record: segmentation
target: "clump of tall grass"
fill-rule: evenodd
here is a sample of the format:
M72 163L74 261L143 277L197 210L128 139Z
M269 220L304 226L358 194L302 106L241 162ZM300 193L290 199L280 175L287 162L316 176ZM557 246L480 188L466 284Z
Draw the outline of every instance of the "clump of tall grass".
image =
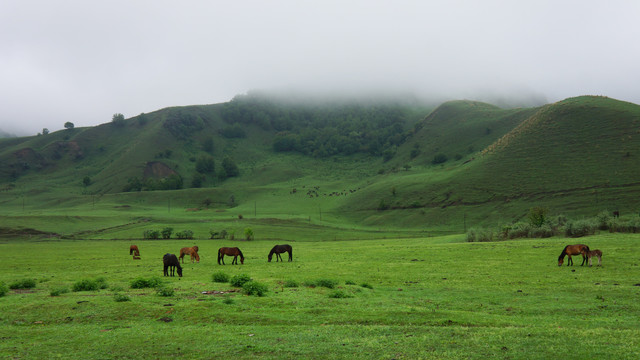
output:
M230 284L235 287L241 287L247 282L251 281L251 279L249 275L243 274L239 274L234 276L230 279Z
M131 281L130 286L133 289L153 288L157 288L158 287L162 284L162 280L158 277L146 278L139 277Z
M114 301L119 302L126 302L131 300L129 296L124 294L123 294L118 293L114 294Z
M264 284L260 283L256 281L249 281L245 283L244 283L242 287L243 291L246 295L255 295L260 297L264 296L265 293L268 292L268 286Z
M170 297L174 295L175 292L173 288L166 286L162 286L157 288L157 294L160 296L166 297Z
M92 279L84 279L77 282L73 284L72 289L73 292L86 291L93 291L102 289L106 289L108 287L105 278L101 277L96 279L90 280Z
M331 292L330 292L328 296L330 298L349 298L353 297L353 296L341 290L335 290Z
M338 281L331 279L317 279L319 280L305 282L304 285L308 287L324 287L329 289L333 289L334 288L338 285Z
M284 280L283 286L289 288L295 288L299 287L299 283L297 281L293 280L286 280L285 282Z
M220 271L213 274L212 277L213 282L222 283L224 283L229 282L230 278L230 276L224 272Z
M66 287L58 287L50 290L50 296L59 296L61 295L69 292L69 289Z
M0 297L1 297L5 296L9 289L8 288L6 284L2 282L0 282Z
M21 279L10 283L9 288L12 289L31 289L36 287L36 280L34 279Z

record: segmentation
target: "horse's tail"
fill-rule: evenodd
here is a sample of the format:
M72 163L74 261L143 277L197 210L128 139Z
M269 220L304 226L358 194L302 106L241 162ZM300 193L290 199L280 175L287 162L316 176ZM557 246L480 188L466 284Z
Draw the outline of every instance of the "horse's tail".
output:
M221 250L219 250L218 253L217 261L220 266L221 263Z
M293 252L292 247L289 247L289 254L290 260L293 260Z

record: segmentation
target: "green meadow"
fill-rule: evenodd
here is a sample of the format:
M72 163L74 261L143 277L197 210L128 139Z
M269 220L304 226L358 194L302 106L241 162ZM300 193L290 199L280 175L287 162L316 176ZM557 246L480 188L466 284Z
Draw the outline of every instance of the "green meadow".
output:
M557 267L557 258L564 245L577 240L558 238L468 244L463 235L401 239L393 238L365 240L288 242L293 246L294 262L267 262L267 255L275 241L185 240L89 240L1 241L0 248L4 260L0 280L6 285L35 278L35 288L10 290L0 300L0 357L21 359L40 358L206 358L222 356L233 358L341 358L420 359L500 358L509 359L590 358L635 359L640 355L638 260L632 251L640 235L602 234L578 240L603 251L603 266L581 267L579 256L574 266ZM162 254L198 244L201 263L184 262L184 277L162 277ZM249 295L228 283L213 282L213 275L221 272L231 277L245 274L268 289L262 296ZM221 246L240 246L245 256L245 265L216 264L216 251ZM163 297L155 288L131 289L134 279L161 279L162 287L172 289L174 293ZM73 292L74 284L81 280L102 280L104 289ZM127 249L134 243L140 247L142 260L133 260Z

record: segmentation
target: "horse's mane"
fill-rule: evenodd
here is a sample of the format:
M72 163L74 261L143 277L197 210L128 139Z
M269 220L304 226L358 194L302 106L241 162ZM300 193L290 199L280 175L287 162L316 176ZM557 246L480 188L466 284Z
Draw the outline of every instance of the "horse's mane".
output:
M237 248L239 254L242 259L244 259L244 258L243 254L239 248Z
M568 244L562 251L559 257L558 256L558 260L560 260L564 258L566 254L566 251L569 246Z

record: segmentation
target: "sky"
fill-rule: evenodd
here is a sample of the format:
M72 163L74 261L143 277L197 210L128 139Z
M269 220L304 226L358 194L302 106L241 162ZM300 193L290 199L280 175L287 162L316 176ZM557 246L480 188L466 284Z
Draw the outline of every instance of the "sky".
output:
M114 113L123 113L126 118L172 106L221 103L251 91L282 91L355 94L373 92L414 95L428 100L470 99L474 100L515 99L514 103L553 102L579 95L603 95L640 104L640 1L497 0L387 1L365 0L176 1L112 0L107 1L65 0L0 0L0 129L18 135L34 135L46 128L56 132L69 120L78 128L110 122Z

